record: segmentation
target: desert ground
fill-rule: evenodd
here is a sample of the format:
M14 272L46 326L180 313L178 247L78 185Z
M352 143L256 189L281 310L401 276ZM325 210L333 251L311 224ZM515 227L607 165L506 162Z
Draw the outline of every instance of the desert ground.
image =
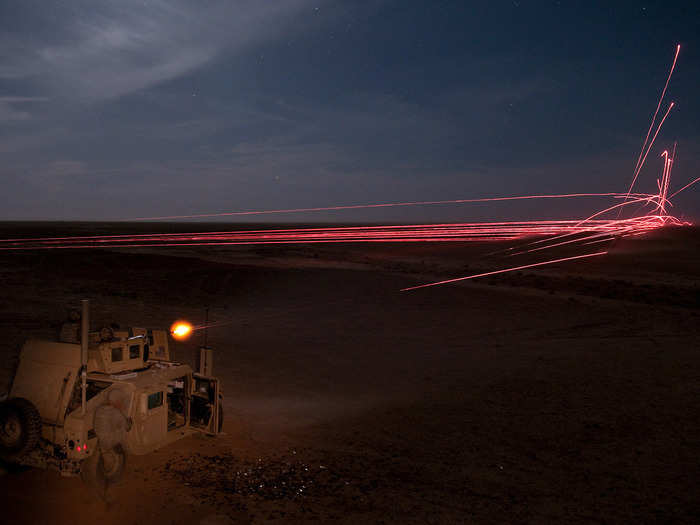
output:
M514 244L402 244L269 247L0 251L0 392L8 389L22 342L29 337L55 337L68 309L90 298L93 330L114 321L124 326L167 327L179 317L200 323L208 306L210 321L220 323L207 333L225 393L225 434L217 438L189 437L147 456L131 456L125 479L102 496L76 478L63 478L54 472L3 466L0 487L4 523L182 524L335 522L351 523L692 523L700 514L700 229L685 227L616 242L607 256L402 293L403 287L508 266L513 260L497 252ZM96 231L95 224L5 224L0 227L2 237L74 234ZM197 332L190 341L175 344L174 358L192 364L202 336ZM101 232L118 232L131 225L100 225ZM167 225L173 232L193 225Z

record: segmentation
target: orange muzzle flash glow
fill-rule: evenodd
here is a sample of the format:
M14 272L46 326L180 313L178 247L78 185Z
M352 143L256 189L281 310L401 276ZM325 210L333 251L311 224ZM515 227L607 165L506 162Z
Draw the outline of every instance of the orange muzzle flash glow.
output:
M174 338L179 340L186 339L191 333L193 329L191 324L185 321L176 321L171 327L171 333Z

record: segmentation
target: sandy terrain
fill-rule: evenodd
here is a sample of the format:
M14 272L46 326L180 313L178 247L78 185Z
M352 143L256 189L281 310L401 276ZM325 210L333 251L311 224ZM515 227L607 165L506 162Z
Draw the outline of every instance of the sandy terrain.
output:
M8 385L21 342L28 336L54 336L67 310L85 296L92 300L93 328L113 320L125 325L166 327L178 317L200 322L208 305L212 322L228 322L209 331L209 342L216 350L215 367L225 389L225 435L218 438L188 438L148 456L131 457L127 477L103 499L77 480L38 470L11 470L0 477L3 519L10 523L240 523L329 521L344 523L567 523L694 522L700 510L700 230L688 228L617 243L609 256L453 285L400 293L402 287L509 265L504 257L484 254L510 246L402 245L148 251L59 251L0 253L0 326L0 392ZM82 225L8 225L1 235L84 231ZM175 358L192 363L199 339L175 346Z

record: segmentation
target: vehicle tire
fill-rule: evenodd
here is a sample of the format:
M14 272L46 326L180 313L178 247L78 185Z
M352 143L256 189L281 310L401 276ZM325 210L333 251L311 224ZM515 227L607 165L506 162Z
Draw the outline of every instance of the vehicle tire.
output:
M220 400L220 402L218 410L218 427L217 432L220 433L222 432L224 415L223 411L223 407Z
M96 467L96 475L98 479L108 485L114 484L120 481L124 475L126 464L126 453L124 449L121 445L117 445L110 449L100 451Z
M42 423L38 410L31 402L23 398L14 398L0 403L0 459L7 461L17 461L34 449L39 444L42 430Z

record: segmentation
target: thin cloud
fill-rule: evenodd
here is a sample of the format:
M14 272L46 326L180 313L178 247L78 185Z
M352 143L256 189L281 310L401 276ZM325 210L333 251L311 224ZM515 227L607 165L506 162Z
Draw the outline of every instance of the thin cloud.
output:
M310 0L296 0L281 2L267 2L239 1L211 7L195 2L139 2L123 0L119 2L89 2L84 9L66 9L63 17L57 20L56 34L52 42L39 42L29 37L24 40L13 40L14 60L6 54L0 77L29 79L46 90L68 98L92 101L112 98L138 91L181 76L206 64L224 51L229 53L244 49L247 45L276 36L284 26L285 20L308 4Z
M0 122L19 121L29 120L31 117L31 113L25 109L20 109L16 107L16 104L24 105L29 103L38 102L44 102L50 100L46 97L32 97L10 96L0 96Z
M9 96L0 96L0 103L13 103L36 102L44 102L50 99L47 97L31 97Z

